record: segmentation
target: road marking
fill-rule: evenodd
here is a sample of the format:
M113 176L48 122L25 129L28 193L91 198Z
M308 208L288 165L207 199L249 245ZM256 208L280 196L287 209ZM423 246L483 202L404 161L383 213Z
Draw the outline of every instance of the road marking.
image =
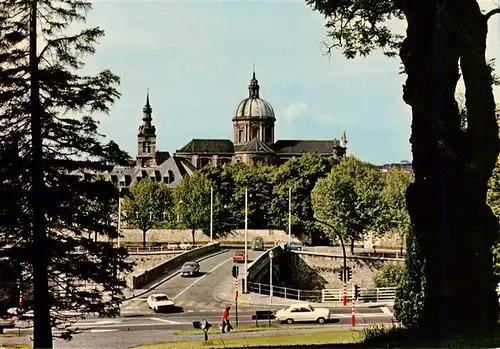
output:
M80 324L86 326L90 326L107 325L115 324L118 322L114 320L101 320L103 321L93 322L84 322L76 323L77 327ZM120 322L122 321L117 321Z
M231 261L232 261L232 257L224 261L215 267L206 274L201 277L188 286L178 294L174 297L171 299L174 300L183 294L192 287L199 282L216 270L221 267L225 264Z
M195 311L193 310L189 310L186 312L191 312L191 313Z
M386 307L381 307L382 312L385 314L389 315L393 315L391 311Z
M94 333L99 333L112 332L116 332L120 330L117 329L92 329L87 332Z
M172 324L180 324L180 322L163 319L157 318L150 318L148 319L152 320L165 323Z
M206 312L206 310L199 310L199 312Z

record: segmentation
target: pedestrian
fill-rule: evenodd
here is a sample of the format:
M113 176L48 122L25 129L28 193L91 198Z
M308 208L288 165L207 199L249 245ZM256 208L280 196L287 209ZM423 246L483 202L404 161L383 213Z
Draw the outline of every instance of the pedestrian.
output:
M229 316L230 306L228 306L224 309L222 317L222 325L221 332L224 333L228 332L229 333L232 328L231 324L230 326Z

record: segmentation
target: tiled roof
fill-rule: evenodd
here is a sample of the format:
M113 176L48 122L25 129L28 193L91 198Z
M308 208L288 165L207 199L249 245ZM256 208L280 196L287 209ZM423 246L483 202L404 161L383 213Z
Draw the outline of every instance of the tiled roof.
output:
M156 154L156 162L157 164L161 164L167 160L170 156L170 153L167 151L157 151Z
M267 154L271 153L275 153L273 149L268 146L268 145L261 141L257 138L254 138L249 142L239 147L238 152L247 153L267 153Z
M223 139L193 139L186 145L179 150L177 150L177 153L200 153L223 154L234 154L234 146L231 140Z
M329 154L333 153L333 149L339 147L339 141L334 139L335 140L279 140L272 145L272 146L276 153L287 154L298 154L306 152L317 152L321 154Z

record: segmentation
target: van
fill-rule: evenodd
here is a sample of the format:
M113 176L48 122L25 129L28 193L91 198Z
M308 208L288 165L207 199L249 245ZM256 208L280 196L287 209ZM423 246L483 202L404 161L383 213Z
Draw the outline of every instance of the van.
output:
M252 250L256 250L255 251L259 250L263 251L264 249L264 241L262 237L255 237L252 239L251 246Z

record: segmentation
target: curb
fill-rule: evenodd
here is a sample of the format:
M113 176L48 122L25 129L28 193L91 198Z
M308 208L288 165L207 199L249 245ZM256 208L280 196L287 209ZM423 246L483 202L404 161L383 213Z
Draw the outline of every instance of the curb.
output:
M164 283L168 281L179 274L180 272L180 268L178 268L179 270L178 270L167 276L166 277L147 289L142 291L138 294L133 294L132 297L125 298L124 301L126 301L134 299L140 297L149 292L153 290ZM196 260L198 262L200 262L209 258L225 253L229 251L228 249L224 249L203 257Z

